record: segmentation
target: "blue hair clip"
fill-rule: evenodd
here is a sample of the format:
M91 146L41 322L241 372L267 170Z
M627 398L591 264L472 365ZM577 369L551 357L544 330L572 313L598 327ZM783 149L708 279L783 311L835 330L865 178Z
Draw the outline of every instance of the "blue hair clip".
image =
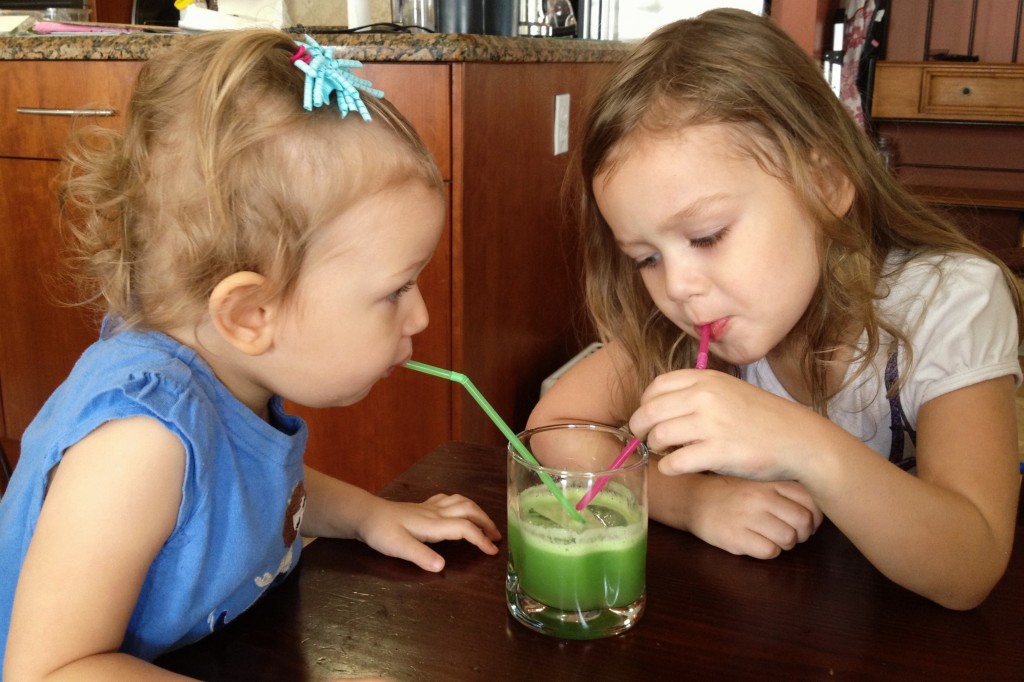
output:
M360 96L360 90L379 98L384 96L383 92L372 87L371 81L355 76L350 69L362 67L361 61L333 58L334 47L323 48L307 34L304 41L295 41L299 48L290 60L305 74L304 108L309 111L330 102L331 92L337 93L336 102L343 118L351 111L357 111L364 121L371 122L371 116Z

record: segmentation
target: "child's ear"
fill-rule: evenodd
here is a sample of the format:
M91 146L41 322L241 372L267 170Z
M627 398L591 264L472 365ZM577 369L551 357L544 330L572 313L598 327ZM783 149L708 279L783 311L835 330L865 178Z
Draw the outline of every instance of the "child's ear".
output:
M829 204L835 215L840 216L845 216L849 211L854 200L855 190L852 181L844 174L837 170L833 173L834 181L831 187L832 191L829 196L830 200Z
M835 216L845 216L850 209L854 199L855 192L853 184L847 176L833 162L815 152L811 158L819 180L822 196Z
M262 354L271 348L276 308L258 294L258 290L266 285L266 277L253 272L241 271L228 276L217 284L209 298L208 311L213 325L226 341L243 353L254 356Z

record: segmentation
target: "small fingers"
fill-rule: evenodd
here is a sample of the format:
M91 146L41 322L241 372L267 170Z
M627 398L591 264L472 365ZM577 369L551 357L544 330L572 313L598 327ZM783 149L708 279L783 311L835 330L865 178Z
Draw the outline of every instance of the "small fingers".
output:
M700 461L700 443L693 443L678 448L660 458L657 465L660 473L671 476L702 472L712 470L712 467Z
M729 543L722 547L733 554L746 555L760 559L772 559L777 557L784 551L791 550L803 541L795 528L774 517L766 517L744 529Z
M824 519L824 514L812 498L809 491L802 485L793 481L783 481L775 483L777 494L794 502L793 515L786 519L796 526L803 525L809 527L809 534L813 534L818 528Z
M460 518L468 520L477 526L489 539L496 541L502 539L496 525L490 518L476 503L461 495L457 494L451 495L440 493L429 498L422 504L434 508L440 516L447 518Z
M806 538L806 536L801 539L801 533L797 528L776 516L772 515L766 515L758 526L757 531L764 537L782 550L788 550L792 549Z
M753 558L765 560L776 558L784 550L779 545L760 533L745 527L735 529L733 533L722 536L719 541L713 543L731 554L739 556L749 556Z
M763 512L751 520L750 528L755 532L784 551L790 550L809 539L817 528L814 515L811 510L780 497L780 502L773 505L771 509Z
M434 524L425 540L429 542L435 542L445 540L464 540L474 545L487 554L493 555L498 553L498 548L481 527L472 521L461 518L442 519Z
M426 544L446 540L464 540L474 545L487 554L493 555L498 553L498 548L491 540L487 538L479 527L466 519L432 519L408 524L403 530L374 546L382 553L412 562L424 570L432 572L440 572L445 566L445 559Z
M409 547L409 551L405 558L419 567L424 570L435 573L442 571L445 565L445 561L443 557L423 543L417 542Z
M776 558L781 554L784 548L762 535L751 532L745 541L745 551L735 552L735 554L746 555L757 559L768 560Z
M803 487L794 482L757 482L729 477L717 477L709 480L720 483L714 490L713 504L707 506L695 531L703 539L732 553L763 559L773 558L807 540L816 530L820 512L807 495L805 501L808 507L781 493L779 487L792 487L791 495L802 500Z

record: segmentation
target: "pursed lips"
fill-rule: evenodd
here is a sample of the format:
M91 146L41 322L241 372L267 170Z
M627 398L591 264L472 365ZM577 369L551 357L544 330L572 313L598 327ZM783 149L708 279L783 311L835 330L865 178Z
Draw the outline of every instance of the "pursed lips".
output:
M724 333L730 318L726 317L708 322L702 322L694 325L694 331L699 337L699 331L702 327L706 326L710 327L710 338L712 342L719 340Z

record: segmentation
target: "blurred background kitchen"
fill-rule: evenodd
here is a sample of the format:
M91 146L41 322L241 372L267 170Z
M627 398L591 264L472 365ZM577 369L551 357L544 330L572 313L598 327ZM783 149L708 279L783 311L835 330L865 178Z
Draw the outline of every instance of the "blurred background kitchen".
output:
M732 6L759 13L768 11L770 3L763 0L736 0L724 2L712 0L498 0L210 0L206 2L192 2L185 11L207 10L279 26L342 26L350 29L385 30L385 24L400 24L413 31L422 29L447 33L468 33L513 36L566 37L609 40L629 40L640 39L662 25L678 19L693 16L713 7ZM37 11L42 19L72 21L93 21L178 26L179 11L171 0L17 0L2 0L0 11Z

